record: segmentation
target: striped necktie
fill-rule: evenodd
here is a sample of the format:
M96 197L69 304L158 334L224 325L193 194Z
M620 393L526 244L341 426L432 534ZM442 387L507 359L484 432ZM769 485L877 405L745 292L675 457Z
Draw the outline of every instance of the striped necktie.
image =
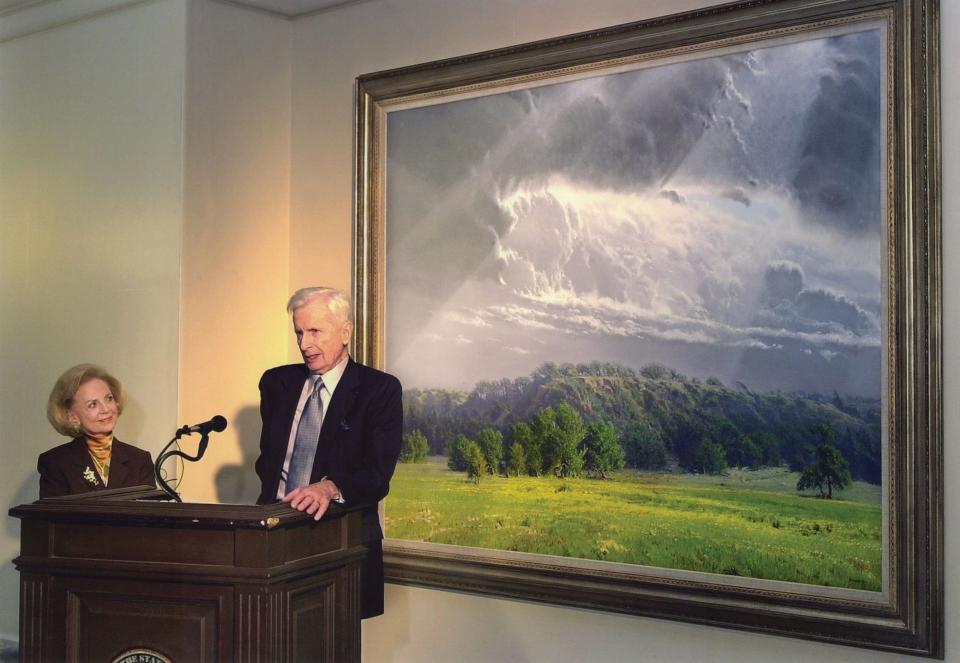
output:
M321 426L323 405L320 396L320 392L324 387L322 378L318 378L311 393L306 402L298 425L293 452L287 474L286 493L309 483L317 448Z

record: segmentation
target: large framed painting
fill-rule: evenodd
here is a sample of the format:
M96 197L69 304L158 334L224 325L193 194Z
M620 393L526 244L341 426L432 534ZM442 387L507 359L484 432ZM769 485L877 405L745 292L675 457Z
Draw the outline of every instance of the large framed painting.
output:
M939 178L937 4L931 0L788 0L743 2L359 77L357 87L356 353L362 360L396 374L404 385L405 447L385 505L387 575L394 581L729 626L935 657L943 652Z

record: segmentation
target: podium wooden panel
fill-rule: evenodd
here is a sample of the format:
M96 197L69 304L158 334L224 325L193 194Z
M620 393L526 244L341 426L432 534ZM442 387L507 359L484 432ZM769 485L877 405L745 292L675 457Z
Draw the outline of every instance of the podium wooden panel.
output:
M162 501L164 493L147 487L106 491L40 501L11 509L9 514L21 519L21 553L14 561L21 577L20 618L21 662L112 662L135 650L145 650L173 662L345 662L360 661L359 565L362 555L360 511L332 508L319 523L284 504L263 506L180 504Z

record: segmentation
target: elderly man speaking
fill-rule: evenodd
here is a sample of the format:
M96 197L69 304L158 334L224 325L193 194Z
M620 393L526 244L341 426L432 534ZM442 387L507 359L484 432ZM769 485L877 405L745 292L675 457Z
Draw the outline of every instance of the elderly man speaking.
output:
M387 493L402 445L402 387L395 377L354 362L349 356L348 345L353 330L352 307L348 297L333 288L313 287L295 291L287 306L304 363L277 367L266 371L260 381L262 430L256 470L261 482L260 505L281 500L319 520L332 501L350 504L363 504L363 541L369 550L360 571L362 618L383 614L383 585L382 534L376 505Z

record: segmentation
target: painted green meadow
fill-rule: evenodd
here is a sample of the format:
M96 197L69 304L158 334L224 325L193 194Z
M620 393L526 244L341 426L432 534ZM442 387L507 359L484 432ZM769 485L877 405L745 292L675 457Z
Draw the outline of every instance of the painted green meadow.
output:
M479 484L469 481L465 473L450 471L444 456L430 456L426 462L399 464L386 505L386 536L400 539L579 558L872 591L882 590L882 534L881 487L856 481L837 499L820 499L796 492L798 474L783 468L729 471L725 476L631 470L613 471L608 479L485 476Z

